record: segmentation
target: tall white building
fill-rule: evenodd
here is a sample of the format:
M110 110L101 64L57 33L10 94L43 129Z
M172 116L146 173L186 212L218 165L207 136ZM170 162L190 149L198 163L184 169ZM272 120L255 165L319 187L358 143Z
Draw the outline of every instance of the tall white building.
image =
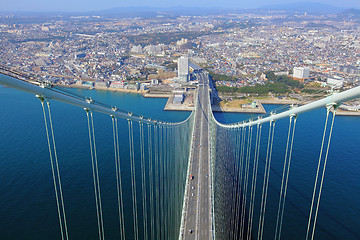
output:
M310 74L310 69L306 67L295 67L293 70L293 77L301 79L305 79L309 78Z
M142 49L141 45L137 45L139 46L134 46L131 48L131 52L136 53L142 53Z
M188 81L189 71L189 59L185 57L180 57L178 60L178 77L180 78L184 78L184 81Z

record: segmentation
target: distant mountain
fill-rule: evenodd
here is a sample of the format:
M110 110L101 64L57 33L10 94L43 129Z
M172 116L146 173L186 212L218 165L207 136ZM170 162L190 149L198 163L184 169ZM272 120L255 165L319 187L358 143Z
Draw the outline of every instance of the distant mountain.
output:
M319 14L329 14L331 13L336 14L340 13L345 10L345 8L337 7L331 5L319 3L307 2L301 2L297 3L281 4L274 5L270 5L264 6L258 9L264 10L283 11L300 13Z
M207 15L227 12L229 11L217 8L207 8L205 7L200 9L192 7L183 7L159 8L149 7L143 6L145 7L125 7L115 8L97 11L87 12L86 15L97 15L107 17L122 17L120 18L127 17L155 17L160 15L165 16L171 16L186 15L190 16L199 15Z
M360 22L360 9L348 9L344 11L340 14L339 13L339 17L345 20L353 20L359 22Z
M359 18L360 16L360 9L348 9L344 11L344 13L343 11L341 15L351 17Z
M225 8L197 7L186 7L182 6L166 8L142 6L132 7L121 7L108 9L83 12L12 12L16 17L20 16L23 17L39 17L44 18L49 17L65 17L63 18L74 16L100 16L106 18L132 18L136 17L151 18L162 17L167 18L171 18L183 15L186 16L205 16L212 15L248 13L259 14L267 14L274 11L280 14L284 14L288 16L307 13L311 15L336 14L338 18L349 19L360 19L360 10L354 9L347 9L319 3L301 2L303 3L295 3L271 5L264 6L260 8L249 9L231 8L233 9ZM11 12L2 12L0 11L0 17L9 15Z

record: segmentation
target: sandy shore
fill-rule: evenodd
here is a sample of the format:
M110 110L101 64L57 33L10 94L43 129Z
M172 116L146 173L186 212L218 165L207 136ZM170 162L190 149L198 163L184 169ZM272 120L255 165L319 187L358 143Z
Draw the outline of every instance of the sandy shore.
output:
M93 88L96 90L110 91L117 92L133 93L140 94L144 94L148 92L148 90L140 90L128 89L114 88L98 87Z
M338 109L336 111L336 115L341 116L360 116L360 111L349 111ZM333 112L333 108L332 107L331 112Z
M125 89L117 88L99 87L86 86L80 85L57 85L58 87L73 88L80 89L97 90L105 91L120 92L131 93L140 94L144 94L148 93L149 90L143 90Z
M272 105L270 104L279 105L285 105L298 104L302 104L302 102L298 100L294 100L278 99L254 99L259 103L264 104L268 104Z
M257 102L258 107L254 108L246 107L247 108L227 107L221 107L218 105L212 105L212 110L215 112L225 112L242 113L254 113L261 114L266 113L266 112L263 106L260 102Z
M172 94L166 93L147 93L143 94L143 97L148 98L169 98L173 95Z

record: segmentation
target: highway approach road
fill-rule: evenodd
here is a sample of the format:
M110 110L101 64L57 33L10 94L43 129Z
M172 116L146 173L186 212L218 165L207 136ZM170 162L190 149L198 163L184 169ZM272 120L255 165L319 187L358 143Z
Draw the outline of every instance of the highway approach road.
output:
M187 194L185 200L185 217L184 228L181 232L181 239L192 240L202 240L213 239L211 212L211 186L209 148L209 124L208 120L209 112L208 113L209 97L208 76L206 73L198 74L199 83L198 96L198 105L195 118L195 122L192 149L192 158L190 159L189 172L193 177L188 176Z

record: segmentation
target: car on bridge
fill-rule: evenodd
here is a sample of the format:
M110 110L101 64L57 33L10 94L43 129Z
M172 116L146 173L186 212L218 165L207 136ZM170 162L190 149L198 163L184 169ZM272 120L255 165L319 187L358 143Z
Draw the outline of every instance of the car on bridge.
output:
M190 179L193 180L194 178L194 176L192 175L190 175Z

